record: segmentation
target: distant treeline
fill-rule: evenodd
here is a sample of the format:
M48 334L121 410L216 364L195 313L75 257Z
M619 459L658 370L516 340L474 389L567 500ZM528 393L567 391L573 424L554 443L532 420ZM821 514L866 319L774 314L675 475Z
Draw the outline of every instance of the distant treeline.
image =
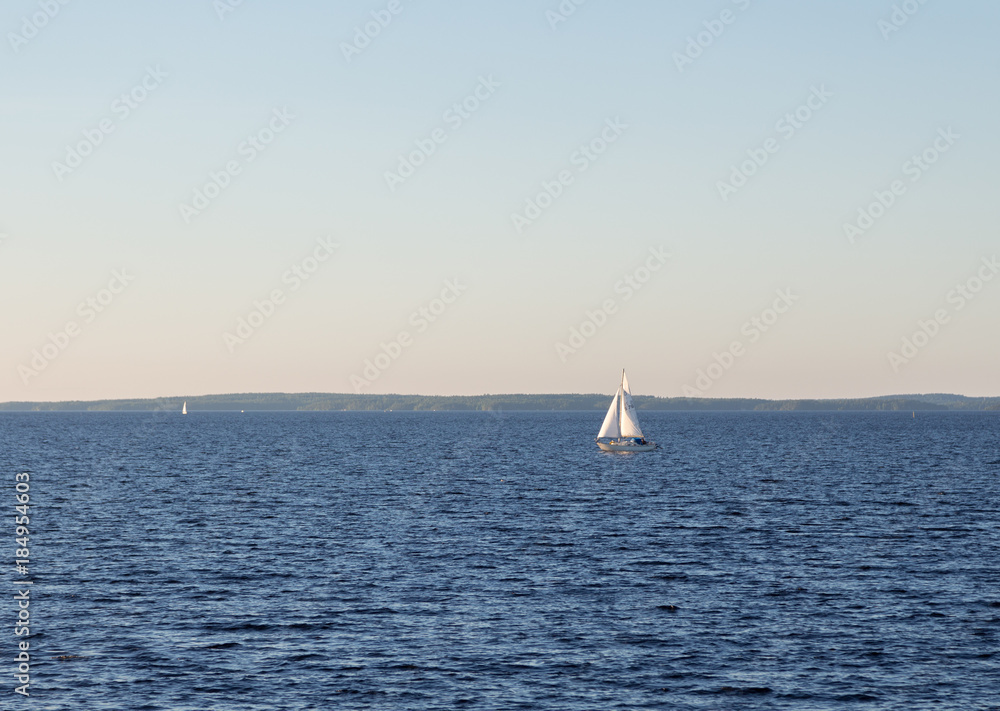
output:
M179 411L186 400L189 411L482 411L496 410L517 411L572 411L605 410L610 402L611 394L573 394L446 396L343 394L306 393L299 394L262 393L117 400L49 402L16 402L0 403L0 411ZM794 400L634 397L636 406L642 410L685 411L971 411L1000 410L1000 397L976 398L945 394L899 395L857 399Z

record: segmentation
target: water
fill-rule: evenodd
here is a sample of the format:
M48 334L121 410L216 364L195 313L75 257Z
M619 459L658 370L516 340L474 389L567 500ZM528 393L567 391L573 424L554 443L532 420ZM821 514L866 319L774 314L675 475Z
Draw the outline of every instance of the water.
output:
M601 454L592 441L603 413L382 413L0 414L0 462L12 510L15 473L31 474L31 699L14 696L12 673L3 677L9 708L150 710L395 709L973 709L1000 708L1000 414L946 414L642 413L644 428L666 447L650 454ZM12 630L17 604L8 597L0 612ZM2 654L11 662L17 638L7 631Z

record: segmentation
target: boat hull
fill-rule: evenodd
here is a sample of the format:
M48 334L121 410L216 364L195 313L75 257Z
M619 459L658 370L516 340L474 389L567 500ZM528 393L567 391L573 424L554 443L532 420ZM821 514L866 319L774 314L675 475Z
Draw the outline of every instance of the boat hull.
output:
M651 451L655 449L657 445L652 442L647 442L646 444L628 443L602 442L597 442L599 448L604 451L609 452L640 452Z

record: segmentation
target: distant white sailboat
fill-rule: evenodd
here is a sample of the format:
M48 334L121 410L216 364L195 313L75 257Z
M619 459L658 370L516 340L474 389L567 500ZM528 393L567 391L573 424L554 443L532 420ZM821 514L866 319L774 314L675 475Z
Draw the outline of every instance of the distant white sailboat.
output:
M596 441L600 449L611 452L631 452L650 451L656 448L656 443L646 441L639 424L635 407L629 389L627 378L623 369L621 384L609 408Z
M184 401L182 408L182 415L186 415L187 414L186 401Z

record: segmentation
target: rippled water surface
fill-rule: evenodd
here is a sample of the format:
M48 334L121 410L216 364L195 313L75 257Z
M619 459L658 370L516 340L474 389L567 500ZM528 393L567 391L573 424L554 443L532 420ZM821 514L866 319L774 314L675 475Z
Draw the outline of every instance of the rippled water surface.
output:
M592 443L604 413L196 413L189 414L0 414L0 458L9 494L6 536L13 540L14 472L31 474L32 682L29 702L13 695L13 675L7 674L5 709L397 709L973 709L1000 708L1000 414L641 413L645 431L665 447L648 454L606 455ZM13 668L15 603L6 595L4 656Z

